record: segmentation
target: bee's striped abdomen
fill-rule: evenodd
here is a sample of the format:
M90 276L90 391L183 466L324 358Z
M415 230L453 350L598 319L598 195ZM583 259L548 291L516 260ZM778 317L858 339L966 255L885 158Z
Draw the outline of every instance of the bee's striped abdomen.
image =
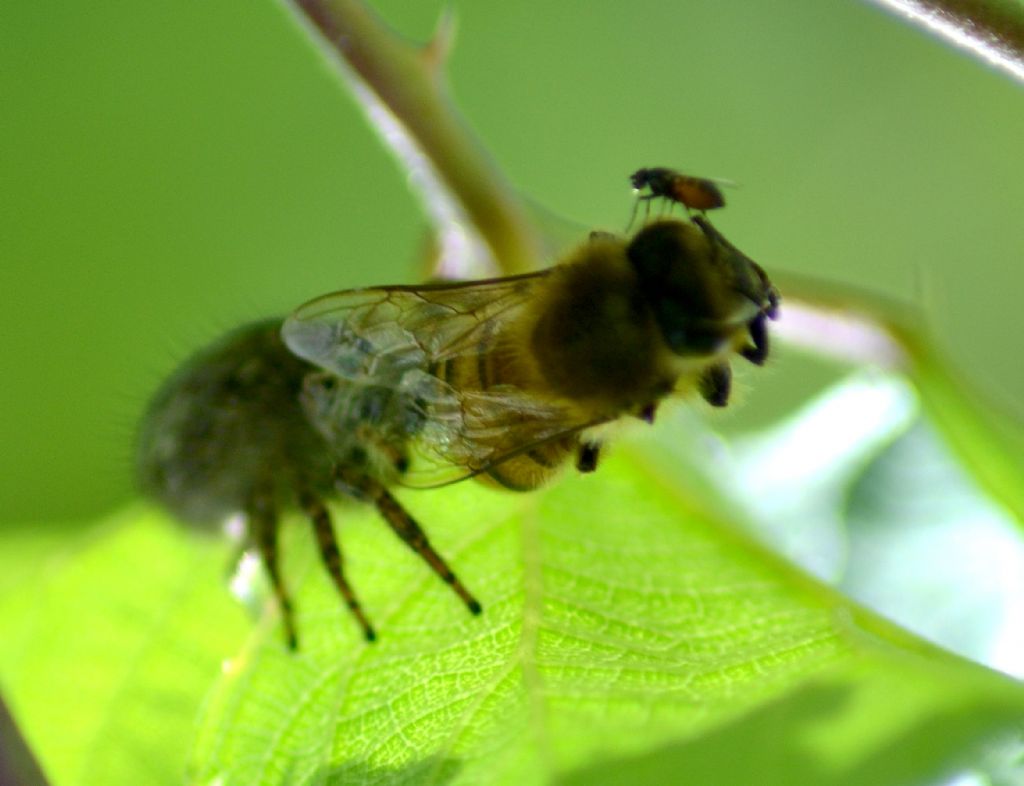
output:
M517 491L529 491L541 485L563 466L577 448L577 438L572 436L536 446L525 452L492 467L486 471L486 478L504 488Z
M510 490L523 491L534 489L546 481L563 466L577 448L576 436L572 436L532 446L490 467L491 459L503 456L516 442L509 440L509 434L516 432L517 418L528 419L528 413L518 413L511 409L501 411L501 424L491 423L495 413L485 409L480 412L463 411L466 424L490 433L483 438L477 437L473 442L483 445L482 456L487 456L479 464L469 468L482 473L478 477ZM510 338L487 330L478 342L475 353L458 355L436 361L427 368L430 373L460 391L465 401L472 401L472 392L484 393L505 388L528 392L537 389L536 371L510 348L515 344Z

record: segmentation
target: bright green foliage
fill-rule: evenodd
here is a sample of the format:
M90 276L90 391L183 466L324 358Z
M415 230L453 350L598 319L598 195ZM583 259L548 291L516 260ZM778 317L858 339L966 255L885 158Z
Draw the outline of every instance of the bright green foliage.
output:
M248 619L224 586L228 552L141 508L127 512L54 560L55 530L5 531L0 558L0 690L55 786L381 784L896 784L928 782L965 767L988 769L987 752L1019 743L1024 691L1018 683L923 643L797 570L747 535L735 499L723 499L698 464L710 462L699 450L674 452L688 434L659 417L660 452L640 449L532 495L508 495L468 485L402 497L486 609L477 619L367 510L340 508L336 517L352 580L381 636L374 646L363 642L318 563L308 527L295 520L285 535L286 577L296 596L302 652L285 650L275 604L264 601L259 623ZM635 166L662 163L738 174L771 196L737 201L735 232L775 274L776 261L892 290L907 264L945 265L952 297L941 319L976 371L1004 366L1009 344L983 338L1011 335L1020 286L980 287L1006 274L1005 249L1014 249L1014 144L1015 103L1006 86L966 68L854 6L828 9L808 0L791 19L775 6L755 18L755 4L649 4L646 8L495 3L494 38L467 37L458 83L498 152L517 160L517 181L597 225L620 226L623 204L595 208ZM32 502L72 468L97 483L81 434L93 435L109 401L114 358L133 371L154 352L131 343L146 332L167 336L166 315L237 314L222 291L250 301L260 279L278 311L328 287L370 283L382 264L406 272L406 254L395 251L403 211L381 195L382 167L325 115L300 116L325 98L299 89L321 79L322 63L288 58L279 20L264 21L275 39L253 39L259 6L194 5L224 18L189 19L180 4L106 17L81 4L58 28L26 15L11 42L38 39L47 47L11 51L43 81L21 78L13 145L28 163L12 181L19 211L10 260L47 273L8 304L17 357L9 380L46 418L8 417L24 433L9 474ZM910 377L928 415L990 495L1021 514L1021 432L967 391L915 329L902 337ZM468 144L432 148L440 172L465 173ZM381 79L395 108L408 90L422 110L423 82ZM495 174L480 170L462 190L468 204L496 185ZM195 278L221 256L236 266L219 287ZM187 281L191 313L174 296L159 304L171 281ZM828 525L839 528L845 490L837 483ZM218 89L212 61L245 77ZM931 566L907 559L906 586L931 587L914 574ZM781 351L772 359L778 379L798 379ZM367 169L332 169L330 148ZM330 273L301 280L313 259L328 259ZM80 406L65 407L70 369ZM54 144L54 128L72 129L72 144ZM69 314L81 333L91 341L67 341ZM787 531L816 531L813 512ZM316 188L344 182L344 199ZM420 69L422 57L383 58ZM892 329L895 314L867 312ZM96 262L125 259L116 273ZM41 290L60 313L39 307ZM215 42L197 50L196 30ZM981 312L956 310L973 297Z
M23 578L0 595L0 687L53 784L167 784L180 782L199 704L218 673L223 656L239 647L247 629L245 620L217 580L224 567L225 550L196 542L176 527L136 510L93 532L78 551L21 573ZM11 570L32 559L36 539L7 537L0 564Z
M127 517L27 592L17 590L0 609L0 625L18 632L0 663L7 693L56 784L178 783L189 747L189 782L202 784L415 783L573 784L690 782L896 784L935 775L972 759L977 745L999 739L1024 719L1024 690L1010 680L943 653L885 623L784 563L730 525L701 515L658 475L658 467L619 455L591 476L575 476L534 495L513 495L462 484L443 491L402 495L486 609L481 618L470 617L452 593L368 511L342 507L336 514L352 580L381 634L377 644L365 645L316 561L310 533L296 521L288 530L286 573L296 591L302 653L287 653L272 605L239 654L239 618L218 575L225 552L196 547L165 523L143 514ZM214 677L226 657L224 676L208 696ZM201 706L198 737L191 721Z

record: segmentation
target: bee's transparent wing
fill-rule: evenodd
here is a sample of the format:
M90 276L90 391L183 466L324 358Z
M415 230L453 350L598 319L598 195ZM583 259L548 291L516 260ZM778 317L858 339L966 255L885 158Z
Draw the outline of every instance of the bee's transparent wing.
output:
M452 357L477 351L481 331L496 328L495 322L513 319L529 298L535 286L550 272L546 270L524 275L483 281L355 289L328 294L304 304L286 320L282 333L283 339L292 352L342 379L359 383L372 379L386 379L396 370L420 369L425 372L434 364Z
M415 453L410 469L400 482L403 486L420 489L437 488L486 473L505 462L550 443L555 443L605 422L606 419L585 422L574 418L572 414L554 408L538 410L514 424L498 424L498 406L508 406L507 413L521 402L514 400L501 402L493 399L487 403L487 411L493 418L493 426L480 422L464 421L464 435L447 445L431 439L422 439L414 443Z
M554 442L596 424L579 421L575 413L556 404L532 396L520 390L509 387L503 390L458 392L459 410L452 416L442 407L436 407L413 446L414 458L409 471L403 479L403 485L416 488L431 488L445 485L486 472L499 464L550 442Z
M415 486L436 486L476 474L530 447L583 428L562 405L512 385L478 386L470 379L452 381L442 370L446 364L476 362L494 347L505 326L515 321L550 270L519 276L475 282L350 290L327 295L305 304L286 320L282 336L292 352L359 388L383 388L396 392L414 413L415 430L395 437L416 447L416 459L405 483ZM336 395L351 395L349 386L341 385Z

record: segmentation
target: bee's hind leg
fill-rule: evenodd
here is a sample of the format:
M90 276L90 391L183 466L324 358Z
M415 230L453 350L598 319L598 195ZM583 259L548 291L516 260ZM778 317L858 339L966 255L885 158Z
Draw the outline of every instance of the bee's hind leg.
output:
M272 499L269 495L257 493L250 502L246 512L251 535L259 551L264 566L280 608L288 647L294 651L299 647L292 606L280 572L278 554L278 518Z
M367 641L374 641L376 637L375 631L367 619L355 594L344 575L342 555L334 532L329 512L321 499L307 491L300 495L300 505L313 524L322 561L343 599L360 626Z
M433 569L453 590L463 601L471 613L480 614L482 610L481 604L464 586L440 555L434 550L421 526L417 522L390 493L384 486L374 479L342 471L338 475L339 485L358 497L373 503L395 533Z

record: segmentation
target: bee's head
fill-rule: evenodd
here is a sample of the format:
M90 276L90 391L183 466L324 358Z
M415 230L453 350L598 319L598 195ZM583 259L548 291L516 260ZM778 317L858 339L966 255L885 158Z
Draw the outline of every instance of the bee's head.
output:
M628 246L627 254L638 277L641 291L669 348L679 356L714 356L738 347L743 355L755 363L762 363L767 354L766 317L775 318L779 295L760 267L733 247L703 218L695 223L667 220L650 224L636 234Z

